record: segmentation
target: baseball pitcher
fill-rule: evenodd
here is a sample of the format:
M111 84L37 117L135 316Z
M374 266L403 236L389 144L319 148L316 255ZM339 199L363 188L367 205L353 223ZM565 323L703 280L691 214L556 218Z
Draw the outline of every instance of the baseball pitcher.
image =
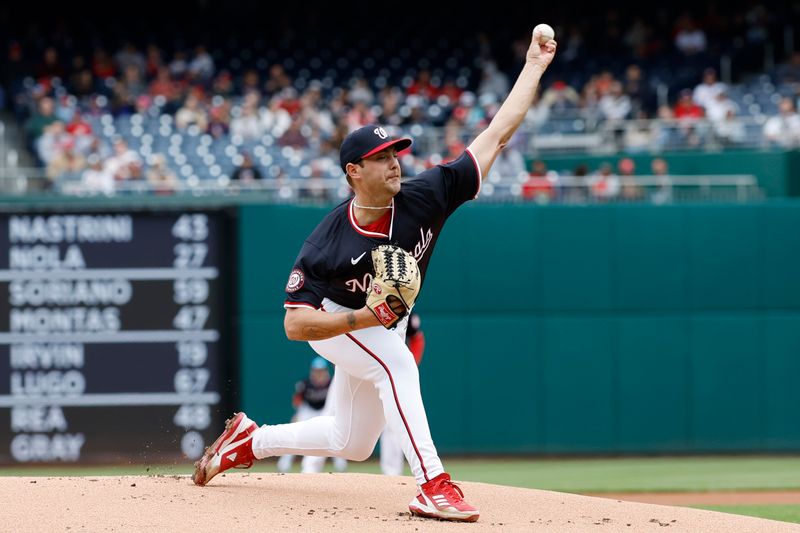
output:
M476 137L459 157L402 182L398 153L412 145L412 139L391 137L380 125L368 125L348 134L340 148L340 165L355 195L332 210L302 244L286 285L285 329L288 339L308 342L317 353L337 366L337 385L333 391L334 414L291 424L259 426L240 412L227 421L224 432L196 464L193 481L200 486L231 467L249 467L255 460L278 455L295 454L339 457L359 461L369 458L385 425L402 440L402 449L419 487L408 505L414 515L456 521L477 521L480 511L465 500L462 492L444 469L432 438L421 395L417 365L404 340L408 314L422 284L434 249L445 222L458 207L479 194L482 179L523 120L532 103L541 76L556 54L555 40L539 45L540 34L535 32L527 52L525 64L512 89L488 127Z

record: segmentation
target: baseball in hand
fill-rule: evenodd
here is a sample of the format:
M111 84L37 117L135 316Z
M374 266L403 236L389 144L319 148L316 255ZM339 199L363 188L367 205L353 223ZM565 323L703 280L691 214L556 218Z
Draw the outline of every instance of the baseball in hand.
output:
M540 33L539 44L543 45L547 43L549 40L554 39L555 35L554 30L550 25L546 24L538 24L533 30L534 35L538 32Z

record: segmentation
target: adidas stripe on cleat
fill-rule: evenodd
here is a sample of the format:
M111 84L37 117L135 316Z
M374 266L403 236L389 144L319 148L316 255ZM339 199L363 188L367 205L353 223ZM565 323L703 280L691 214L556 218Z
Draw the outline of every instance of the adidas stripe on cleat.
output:
M477 521L479 517L479 510L464 501L462 492L458 485L451 481L449 474L443 473L419 487L419 492L409 505L409 509L413 515L444 520L472 522Z

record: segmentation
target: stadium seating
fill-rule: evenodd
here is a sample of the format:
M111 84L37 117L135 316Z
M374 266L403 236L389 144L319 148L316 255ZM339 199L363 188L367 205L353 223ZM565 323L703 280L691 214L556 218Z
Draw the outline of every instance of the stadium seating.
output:
M157 95L141 106L135 98L119 97L129 88L123 76L94 81L99 98L70 96L72 78L37 78L33 70L21 80L21 96L14 100L18 116L25 118L45 93L55 97L58 109L68 115L80 107L94 135L99 138L106 154L115 139L122 139L149 167L160 153L181 182L193 186L208 184L227 185L245 153L251 157L266 184L318 179L329 180L329 189L336 189L342 178L334 152L320 141L341 139L341 128L352 129L359 122L346 116L354 103L346 98L358 80L364 79L373 96L390 87L400 95L396 110L384 117L378 98L368 102L367 110L397 133L408 134L418 139L414 154L403 161L414 172L430 164L431 153L447 153L455 125L459 142L466 143L487 123L506 94L486 93L487 66L497 61L502 67L493 74L513 81L520 59L509 58L506 50L492 51L472 27L455 28L452 34L421 31L437 27L436 16L421 19L407 34L384 35L375 28L359 36L326 33L319 20L307 22L321 31L300 38L287 31L274 36L267 33L207 36L216 76L227 75L234 81L232 91L216 95L215 78L188 81L177 75L172 80L183 84L182 95L196 90L206 111L228 105L231 117L238 116L245 104L248 76L256 79L254 87L262 92L258 110L263 113L272 98L290 102L292 120L301 120L302 146L294 146L268 127L253 137L176 125L176 111L184 98L170 103ZM659 52L637 57L635 50L602 42L601 35L583 34L587 44L603 44L599 47L584 46L576 53L554 63L541 83L544 91L558 80L576 90L582 100L545 110L537 108L521 129L515 146L529 158L560 152L629 153L766 146L762 128L767 118L776 114L782 97L796 95L793 84L777 82L773 74L738 72L738 82L729 84L727 92L737 111L731 122L721 125L706 121L691 123L657 119L656 107L672 105L679 90L695 87L704 68L718 65L722 57L732 60L744 54L732 35L718 35L713 49L696 56L684 56L661 40ZM607 87L593 97L587 96L597 75L606 70L611 79L625 81L626 71L633 63L642 70L643 100L635 104L627 119L647 118L646 122L618 122L604 118L596 103ZM448 97L414 93L422 74L427 72L438 91L449 82L455 92ZM333 128L313 136L314 117L305 116L310 108L310 114L331 110ZM297 104L313 90L319 90L321 101L299 113ZM80 180L80 172L65 171L55 181L73 185ZM155 43L164 65L170 66L169 44ZM284 87L268 87L276 68L283 71ZM90 58L96 49L63 49ZM497 190L515 196L519 187L497 185ZM561 48L567 50L572 42L564 34ZM431 8L431 13L448 14L447 8ZM467 103L453 94L471 95ZM590 16L609 16L601 11ZM497 41L503 32L491 36Z

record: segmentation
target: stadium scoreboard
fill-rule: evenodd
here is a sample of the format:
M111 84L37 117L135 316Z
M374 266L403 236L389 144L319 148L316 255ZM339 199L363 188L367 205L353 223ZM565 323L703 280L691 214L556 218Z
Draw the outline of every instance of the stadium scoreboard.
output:
M222 212L144 212L0 214L0 271L0 428L0 463L83 462L159 462L199 457L220 430L228 407L230 363L226 353L228 316L225 283L229 253L226 246L227 218Z

